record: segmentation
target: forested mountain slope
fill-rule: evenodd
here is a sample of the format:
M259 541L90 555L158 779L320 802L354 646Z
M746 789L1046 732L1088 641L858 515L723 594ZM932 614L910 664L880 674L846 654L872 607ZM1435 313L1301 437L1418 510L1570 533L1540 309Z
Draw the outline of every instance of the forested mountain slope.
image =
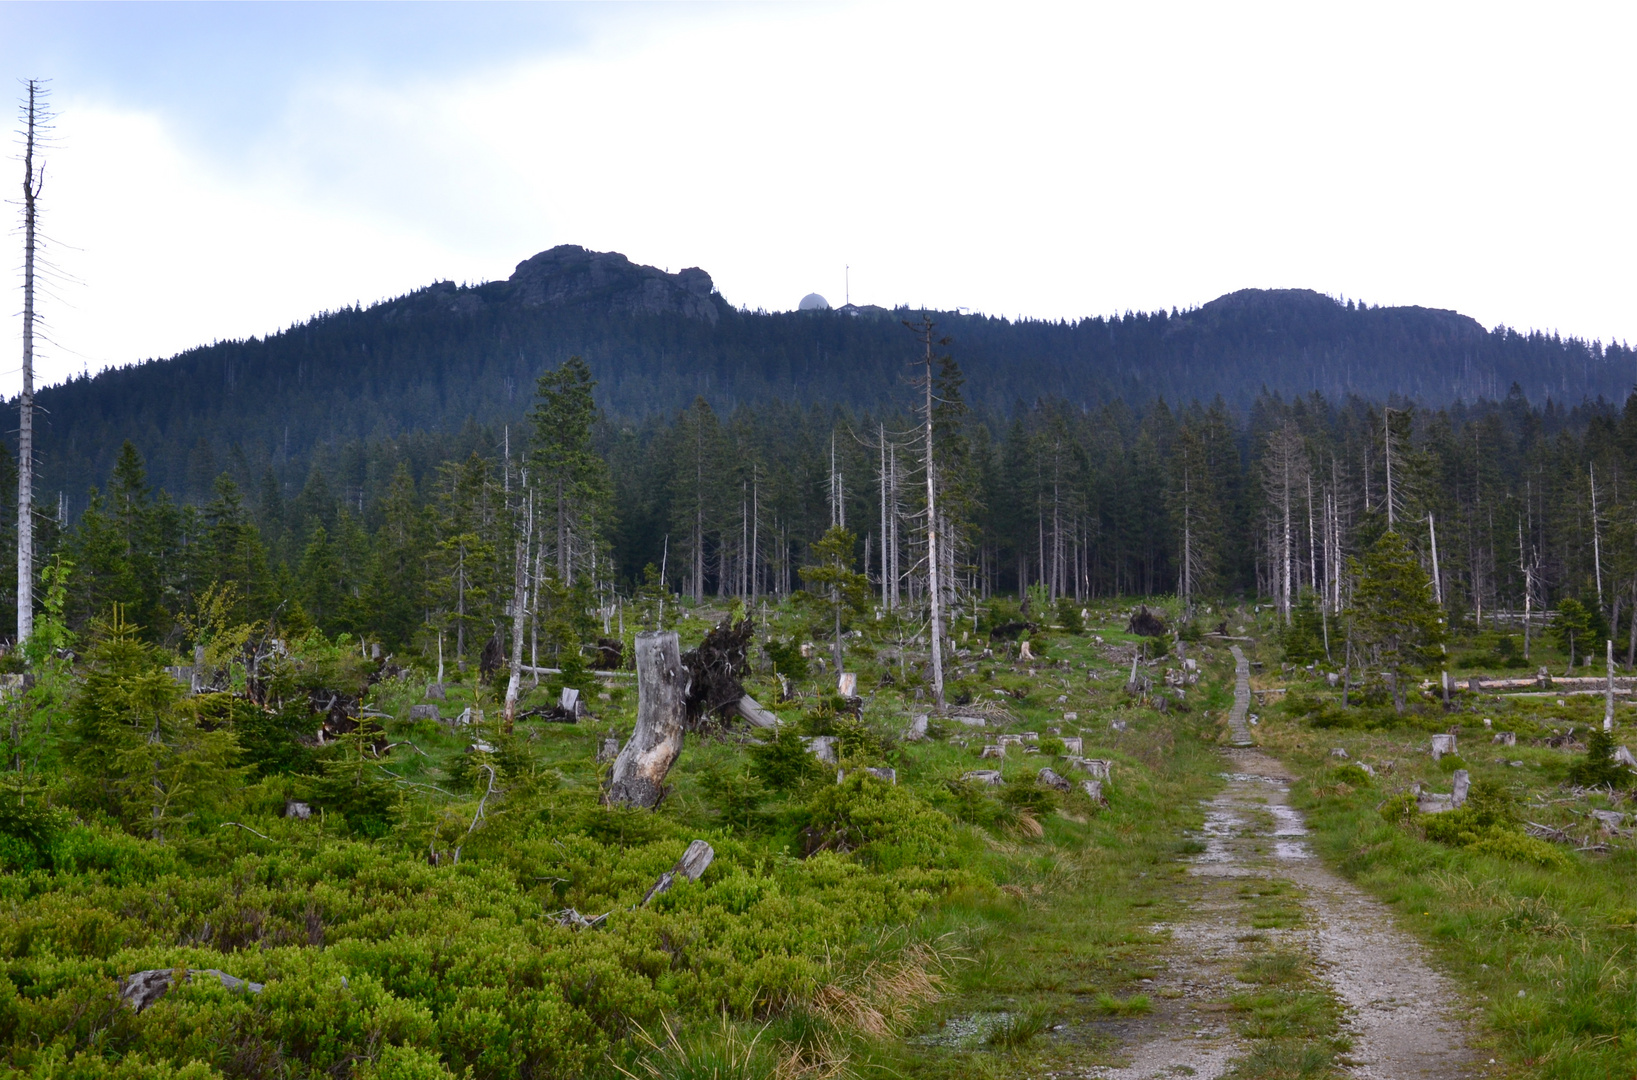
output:
M718 294L703 269L670 274L613 255L565 245L523 261L509 279L466 288L442 282L393 301L328 313L266 339L226 342L68 382L41 392L40 490L66 493L70 513L81 507L87 486L106 482L122 441L131 439L149 464L153 481L183 500L203 502L223 468L258 477L270 465L286 482L300 485L314 445L459 429L469 418L490 425L522 420L536 376L574 354L586 357L598 382L599 403L611 417L631 419L678 409L701 394L724 414L740 404L836 404L874 408L905 396L905 364L915 349L899 312L876 308L780 313L740 311ZM1119 398L1136 406L1160 396L1174 403L1221 398L1242 410L1265 388L1288 396L1317 391L1330 398L1402 396L1432 404L1503 396L1515 381L1531 400L1623 399L1637 366L1628 348L1485 328L1453 311L1347 305L1306 290L1243 290L1184 313L1140 313L1068 322L1015 321L952 312L935 315L967 377L967 400L986 416L1046 397L1087 408Z

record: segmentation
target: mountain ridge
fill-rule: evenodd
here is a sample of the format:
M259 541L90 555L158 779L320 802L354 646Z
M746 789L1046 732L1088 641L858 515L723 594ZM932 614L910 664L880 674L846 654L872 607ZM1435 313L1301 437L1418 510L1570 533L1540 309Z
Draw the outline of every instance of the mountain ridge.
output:
M318 447L523 420L537 376L576 354L585 357L599 383L598 402L611 417L628 421L679 408L701 395L719 410L778 402L892 412L909 406L905 375L916 350L900 320L920 314L908 308L762 312L736 308L717 291L708 272L694 266L672 274L619 255L562 244L521 261L509 278L464 287L443 281L390 300L323 314L268 337L222 342L79 378L40 391L39 473L42 491L64 491L72 501L107 476L121 443L130 438L148 462L155 482L191 499L208 471L229 461L295 475ZM1515 382L1533 400L1623 399L1635 364L1628 348L1484 327L1458 312L1424 307L1371 307L1300 289L1242 289L1189 310L1053 321L932 312L967 377L967 399L982 413L1004 415L1016 404L1049 397L1083 409L1119 399L1137 408L1160 397L1175 404L1221 398L1234 409L1251 408L1259 394L1400 397L1433 405L1505 396Z

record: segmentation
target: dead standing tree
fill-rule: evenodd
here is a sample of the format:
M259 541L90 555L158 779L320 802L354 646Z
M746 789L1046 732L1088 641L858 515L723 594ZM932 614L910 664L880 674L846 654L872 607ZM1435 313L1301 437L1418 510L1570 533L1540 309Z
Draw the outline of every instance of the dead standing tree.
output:
M43 184L43 164L36 170L35 155L43 135L50 127L50 115L44 103L46 92L42 80L32 79L26 81L27 100L22 110L25 172L23 187L24 241L24 298L22 336L22 381L19 399L20 417L18 453L17 644L20 648L33 633L33 540L32 517L33 444L33 378L38 200Z
M915 362L924 366L924 371L918 378L924 391L924 462L927 490L926 521L926 560L928 577L931 690L936 707L941 711L944 707L943 667L941 654L943 639L939 552L939 518L936 505L937 478L934 449L934 345L942 346L950 344L950 338L935 339L933 335L934 322L924 314L920 323L904 322L915 333L924 346L924 358Z
M1293 575L1299 580L1299 569L1296 564L1293 516L1295 493L1305 481L1308 465L1303 436L1294 424L1287 422L1269 434L1264 459L1264 490L1273 520L1271 555L1273 559L1273 584L1283 622L1289 624L1291 616Z

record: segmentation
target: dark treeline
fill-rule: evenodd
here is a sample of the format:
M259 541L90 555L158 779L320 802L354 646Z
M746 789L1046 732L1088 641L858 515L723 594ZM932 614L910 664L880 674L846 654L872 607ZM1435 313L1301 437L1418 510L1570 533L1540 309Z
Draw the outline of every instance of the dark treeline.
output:
M573 360L543 377L527 424L365 439L316 450L300 484L238 455L216 464L208 499L181 501L154 487L132 444L71 524L43 521L43 548L72 563L69 621L79 627L116 601L157 640L181 641L209 603L232 603L235 616L355 633L430 657L442 636L452 658L507 639L520 582L533 656L597 634L597 621L622 617L615 601L667 593L754 598L799 590L809 548L833 526L844 525L881 604L914 606L924 601L924 461L915 416L769 403L719 414L704 400L640 423L614 422L595 409L590 368ZM1053 399L999 413L966 408L958 366L946 361L937 374L938 476L948 598L956 617L987 596L1037 585L1051 598L1164 593L1267 596L1288 612L1308 589L1338 610L1345 605L1345 564L1393 523L1436 576L1441 603L1460 621L1576 596L1618 624L1627 623L1637 592L1637 406L1532 407L1517 388L1501 401L1431 410L1360 400L1264 396L1242 415L1224 404L1078 407Z
M223 342L41 390L36 490L77 516L89 485L106 483L125 440L141 453L152 481L180 502L208 504L221 471L259 481L266 470L299 491L315 463L331 475L335 494L364 485L347 443L387 444L420 475L462 442L466 420L497 428L522 421L536 377L578 354L597 378L597 402L608 416L639 424L654 413L674 413L701 396L726 419L746 408L779 416L782 403L864 410L905 398L905 363L914 356L899 313L876 309L771 313L738 310L716 294L703 270L669 274L612 255L561 247L524 262L510 279L465 288L446 282L392 301L328 313L263 339ZM1637 369L1628 348L1503 329L1491 331L1454 312L1412 307L1374 307L1302 290L1244 290L1188 311L1136 313L1058 322L948 313L936 317L957 342L969 404L987 417L1010 411L1017 401L1056 400L1083 411L1123 400L1142 410L1152 401L1221 400L1242 413L1264 392L1384 399L1393 393L1431 404L1501 398L1515 382L1534 401L1623 397Z

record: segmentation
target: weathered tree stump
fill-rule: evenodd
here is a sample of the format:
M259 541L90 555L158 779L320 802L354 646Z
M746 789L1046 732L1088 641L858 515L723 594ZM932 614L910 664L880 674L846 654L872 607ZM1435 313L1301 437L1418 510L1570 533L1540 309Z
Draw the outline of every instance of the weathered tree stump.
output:
M1074 767L1090 774L1098 780L1107 780L1111 778L1112 761L1107 759L1098 759L1076 758L1071 761Z
M984 759L991 758L1005 758L1005 745L985 745L980 752L980 758Z
M1452 806L1458 808L1466 802L1468 793L1470 789L1470 775L1468 770L1460 769L1453 772Z
M1434 734L1431 738L1431 754L1434 760L1439 760L1445 754L1455 755L1457 751L1456 738L1455 734Z
M643 899L642 906L646 905L656 897L668 891L679 876L691 882L697 881L709 867L714 858L714 851L709 843L696 839L690 843L682 856L672 869L662 874ZM643 635L639 635L638 656L640 666L642 651L640 641ZM674 646L675 635L670 634Z
M424 703L411 706L408 713L409 721L430 720L437 720L441 718L437 705Z
M283 817L301 820L309 820L312 815L312 809L309 803L293 800L287 800L283 813Z
M1330 754L1331 757L1345 760L1349 759L1350 756L1346 749L1337 747L1339 748L1333 748Z
M1041 785L1065 792L1073 791L1073 782L1057 773L1052 768L1042 768L1037 775L1037 780Z
M1081 783L1081 789L1092 802L1099 804L1106 804L1106 799L1102 790L1102 783L1098 780L1086 780Z
M989 786L1001 786L1003 782L1003 774L997 770L973 770L966 773L961 777L962 781Z
M904 734L905 741L919 741L926 738L929 722L929 714L918 714L912 717L911 722Z
M617 760L621 747L620 740L616 737L609 736L600 740L596 760L598 764Z
M655 807L665 794L665 777L682 749L687 694L691 678L681 663L677 634L668 630L638 633L636 640L638 711L635 731L614 762L605 801L607 805Z
M822 762L834 765L839 760L835 749L837 738L833 736L812 736L803 738L803 742L807 750Z
M889 767L864 767L861 771L877 779L894 786L896 785L896 770ZM838 769L836 781L839 784L843 782L849 774L846 770Z
M1075 736L1073 737L1064 737L1062 741L1065 747L1065 754L1069 756L1080 756L1083 752L1083 741L1082 737Z
M1514 732L1506 731L1495 733L1492 743L1508 746L1516 746L1516 736Z

